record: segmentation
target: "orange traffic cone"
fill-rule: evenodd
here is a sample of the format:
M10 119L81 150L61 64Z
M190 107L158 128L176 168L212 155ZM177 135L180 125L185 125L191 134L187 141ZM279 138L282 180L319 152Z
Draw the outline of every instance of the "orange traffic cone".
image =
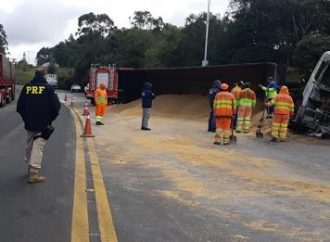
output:
M86 117L84 132L81 136L82 137L95 137L92 133L92 131L90 117L88 114Z
M64 99L65 102L68 101L66 92L65 94Z
M90 114L87 106L87 102L84 103L84 107L83 114L81 115L86 116Z

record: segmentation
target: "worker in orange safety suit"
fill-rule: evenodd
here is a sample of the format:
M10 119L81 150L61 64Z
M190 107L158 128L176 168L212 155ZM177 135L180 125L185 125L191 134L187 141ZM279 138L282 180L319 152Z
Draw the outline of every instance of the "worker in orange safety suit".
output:
M266 103L266 106L274 106L274 114L272 122L272 127L271 131L272 139L271 141L275 142L279 139L280 142L285 142L287 138L287 128L289 120L289 118L293 116L294 112L294 103L291 96L290 95L287 86L282 86L280 90L280 93L273 99L270 102Z
M234 96L236 101L236 105L238 105L239 101L239 95L242 89L241 88L242 83L245 83L242 81L239 82L241 83L234 83L234 87L232 88L231 92ZM233 122L234 122L233 125L234 129L236 129L237 121L237 114L238 108L237 106L235 107L236 111Z
M248 133L250 129L251 119L252 112L256 104L256 95L254 91L250 89L250 83L246 81L243 85L243 89L240 93L239 95L238 108L238 116L237 121L236 132L239 133L243 131L244 133Z
M97 89L96 89L94 94L95 104L96 108L95 106L96 125L103 125L103 118L105 114L107 103L107 92L104 84L102 82Z
M221 90L216 96L214 102L214 111L216 119L216 133L214 137L215 139L214 144L219 145L223 142L223 145L228 145L229 143L230 130L231 126L232 118L235 113L235 107L236 105L234 96L228 90L228 84L224 83L223 82L220 86Z

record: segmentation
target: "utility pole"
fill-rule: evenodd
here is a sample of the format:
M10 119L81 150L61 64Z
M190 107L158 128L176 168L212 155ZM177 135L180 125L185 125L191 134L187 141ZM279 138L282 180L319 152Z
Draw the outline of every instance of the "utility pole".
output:
M208 0L207 13L206 27L205 42L204 56L204 60L202 62L202 66L204 67L208 65L207 55L208 43L209 26L209 22L210 8L210 0Z

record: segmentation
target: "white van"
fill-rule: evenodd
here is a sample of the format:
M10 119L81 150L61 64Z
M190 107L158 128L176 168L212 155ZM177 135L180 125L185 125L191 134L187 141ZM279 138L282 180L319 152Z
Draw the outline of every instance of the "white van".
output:
M330 51L326 51L321 57L314 69L303 92L303 98L301 103L293 120L295 124L309 128L312 132L326 135L330 135Z

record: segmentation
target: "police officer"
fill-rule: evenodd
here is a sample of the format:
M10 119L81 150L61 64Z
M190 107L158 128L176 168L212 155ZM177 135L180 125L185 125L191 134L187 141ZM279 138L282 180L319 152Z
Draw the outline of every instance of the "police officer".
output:
M213 106L215 97L220 90L221 82L220 80L215 80L212 86L209 90L208 97L209 101L209 105L210 111L209 110L208 128L208 132L215 132L216 130L216 123L214 115L214 111Z
M60 107L60 102L54 90L47 82L45 78L46 73L44 69L40 68L35 71L35 77L27 84L22 89L17 105L17 111L21 116L27 131L27 144L26 148L25 159L28 164L28 183L44 182L46 178L42 176L38 172L42 165L43 152L46 142L54 130L52 123L55 120L59 113Z
M142 117L141 130L148 131L152 130L149 127L149 120L151 116L152 103L155 98L155 94L152 91L152 84L149 82L145 82L144 85L141 95L142 99L142 105L143 113Z

